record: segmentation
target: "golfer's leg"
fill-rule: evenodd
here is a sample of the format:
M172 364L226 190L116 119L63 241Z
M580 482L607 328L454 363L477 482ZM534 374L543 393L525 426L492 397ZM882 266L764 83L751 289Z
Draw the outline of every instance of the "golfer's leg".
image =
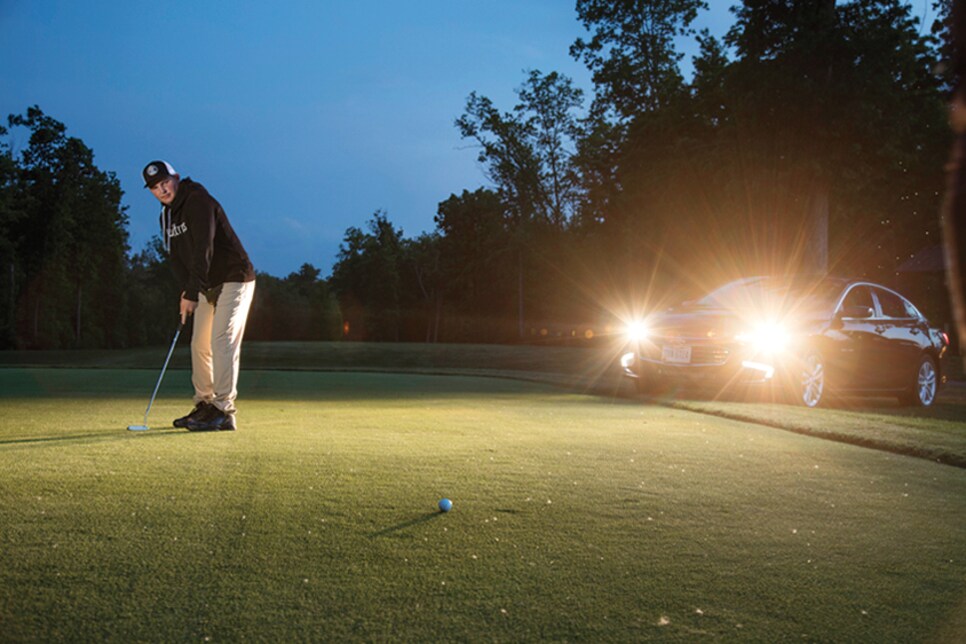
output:
M224 283L215 312L211 337L214 381L214 405L227 414L234 414L242 341L246 323L254 292L255 282Z
M215 308L202 296L193 315L193 325L191 347L192 373L192 382L195 390L194 403L203 401L210 402L214 399L213 363L212 346L212 330Z

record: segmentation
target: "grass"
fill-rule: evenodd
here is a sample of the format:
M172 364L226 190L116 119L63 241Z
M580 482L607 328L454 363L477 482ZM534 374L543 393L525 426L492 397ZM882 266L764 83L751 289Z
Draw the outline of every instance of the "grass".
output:
M349 342L252 342L245 345L244 362L245 370L305 370L486 376L552 384L575 391L611 397L635 397L632 386L622 379L616 359L622 349L603 343L594 348L581 347L367 343ZM966 384L959 359L946 358L944 368L955 381L941 392L937 403L927 411L897 406L895 399L849 399L838 401L834 409L811 410L786 404L750 403L738 397L703 397L687 392L656 400L661 404L921 458L966 468ZM96 351L0 352L0 365L13 366L116 368L142 368L146 365L161 365L167 346L124 351ZM172 358L171 368L187 369L191 363L185 341Z
M665 404L679 408L739 420L751 422L808 435L926 459L966 469L966 404L957 397L946 396L945 400L926 410L898 406L895 401L876 399L867 400L855 399L842 402L832 409L807 409L786 404L760 404L731 400L703 400L692 397L666 400Z
M240 430L233 434L196 434L159 428L185 410L186 371L170 372L149 420L151 433L127 433L123 427L140 419L156 370L0 368L0 626L3 640L218 641L255 640L533 641L747 640L956 641L966 627L966 470L692 411L621 398L584 395L534 382L461 376L247 370L243 373ZM455 500L452 513L439 514L435 502L444 495ZM861 410L830 411L829 422Z
M280 368L396 371L412 373L433 373L496 376L555 384L577 391L612 397L635 397L632 386L622 378L616 359L620 352L614 347L601 345L594 349L570 347L337 343L253 343L249 361L257 368L275 369ZM943 389L935 406L925 410L899 406L895 399L869 399L851 398L836 401L833 409L812 410L792 405L759 401L751 403L740 397L726 395L713 398L684 392L654 401L670 406L896 453L918 457L966 468L966 388L958 359L946 358L944 367L951 377L959 379Z

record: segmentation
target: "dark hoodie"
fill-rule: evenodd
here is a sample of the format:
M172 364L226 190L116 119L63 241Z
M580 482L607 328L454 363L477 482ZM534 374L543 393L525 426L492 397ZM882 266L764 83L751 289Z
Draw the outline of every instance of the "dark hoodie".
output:
M171 205L162 208L161 225L165 246L169 252L174 272L183 289L185 300L197 301L200 293L219 286L226 282L247 282L255 280L255 270L241 242L233 230L222 207L206 190L202 185L187 178L180 182L176 195Z

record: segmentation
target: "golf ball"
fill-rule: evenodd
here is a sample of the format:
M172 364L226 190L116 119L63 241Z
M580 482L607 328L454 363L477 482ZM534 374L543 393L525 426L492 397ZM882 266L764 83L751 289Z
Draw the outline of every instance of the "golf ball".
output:
M451 500L447 498L443 498L438 502L438 506L441 512L449 512L453 505Z

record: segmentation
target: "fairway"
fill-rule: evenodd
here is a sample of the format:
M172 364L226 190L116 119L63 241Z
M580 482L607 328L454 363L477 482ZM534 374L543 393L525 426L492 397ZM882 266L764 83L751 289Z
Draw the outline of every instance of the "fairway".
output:
M237 433L196 434L164 428L189 408L187 372L170 371L143 433L126 432L126 425L139 423L158 372L146 370L4 368L0 374L0 640L239 641L357 640L372 641L695 640L956 641L966 629L966 470L681 409L591 396L509 379L449 376L257 371L244 372ZM443 515L435 507L441 497L453 499L453 510Z

